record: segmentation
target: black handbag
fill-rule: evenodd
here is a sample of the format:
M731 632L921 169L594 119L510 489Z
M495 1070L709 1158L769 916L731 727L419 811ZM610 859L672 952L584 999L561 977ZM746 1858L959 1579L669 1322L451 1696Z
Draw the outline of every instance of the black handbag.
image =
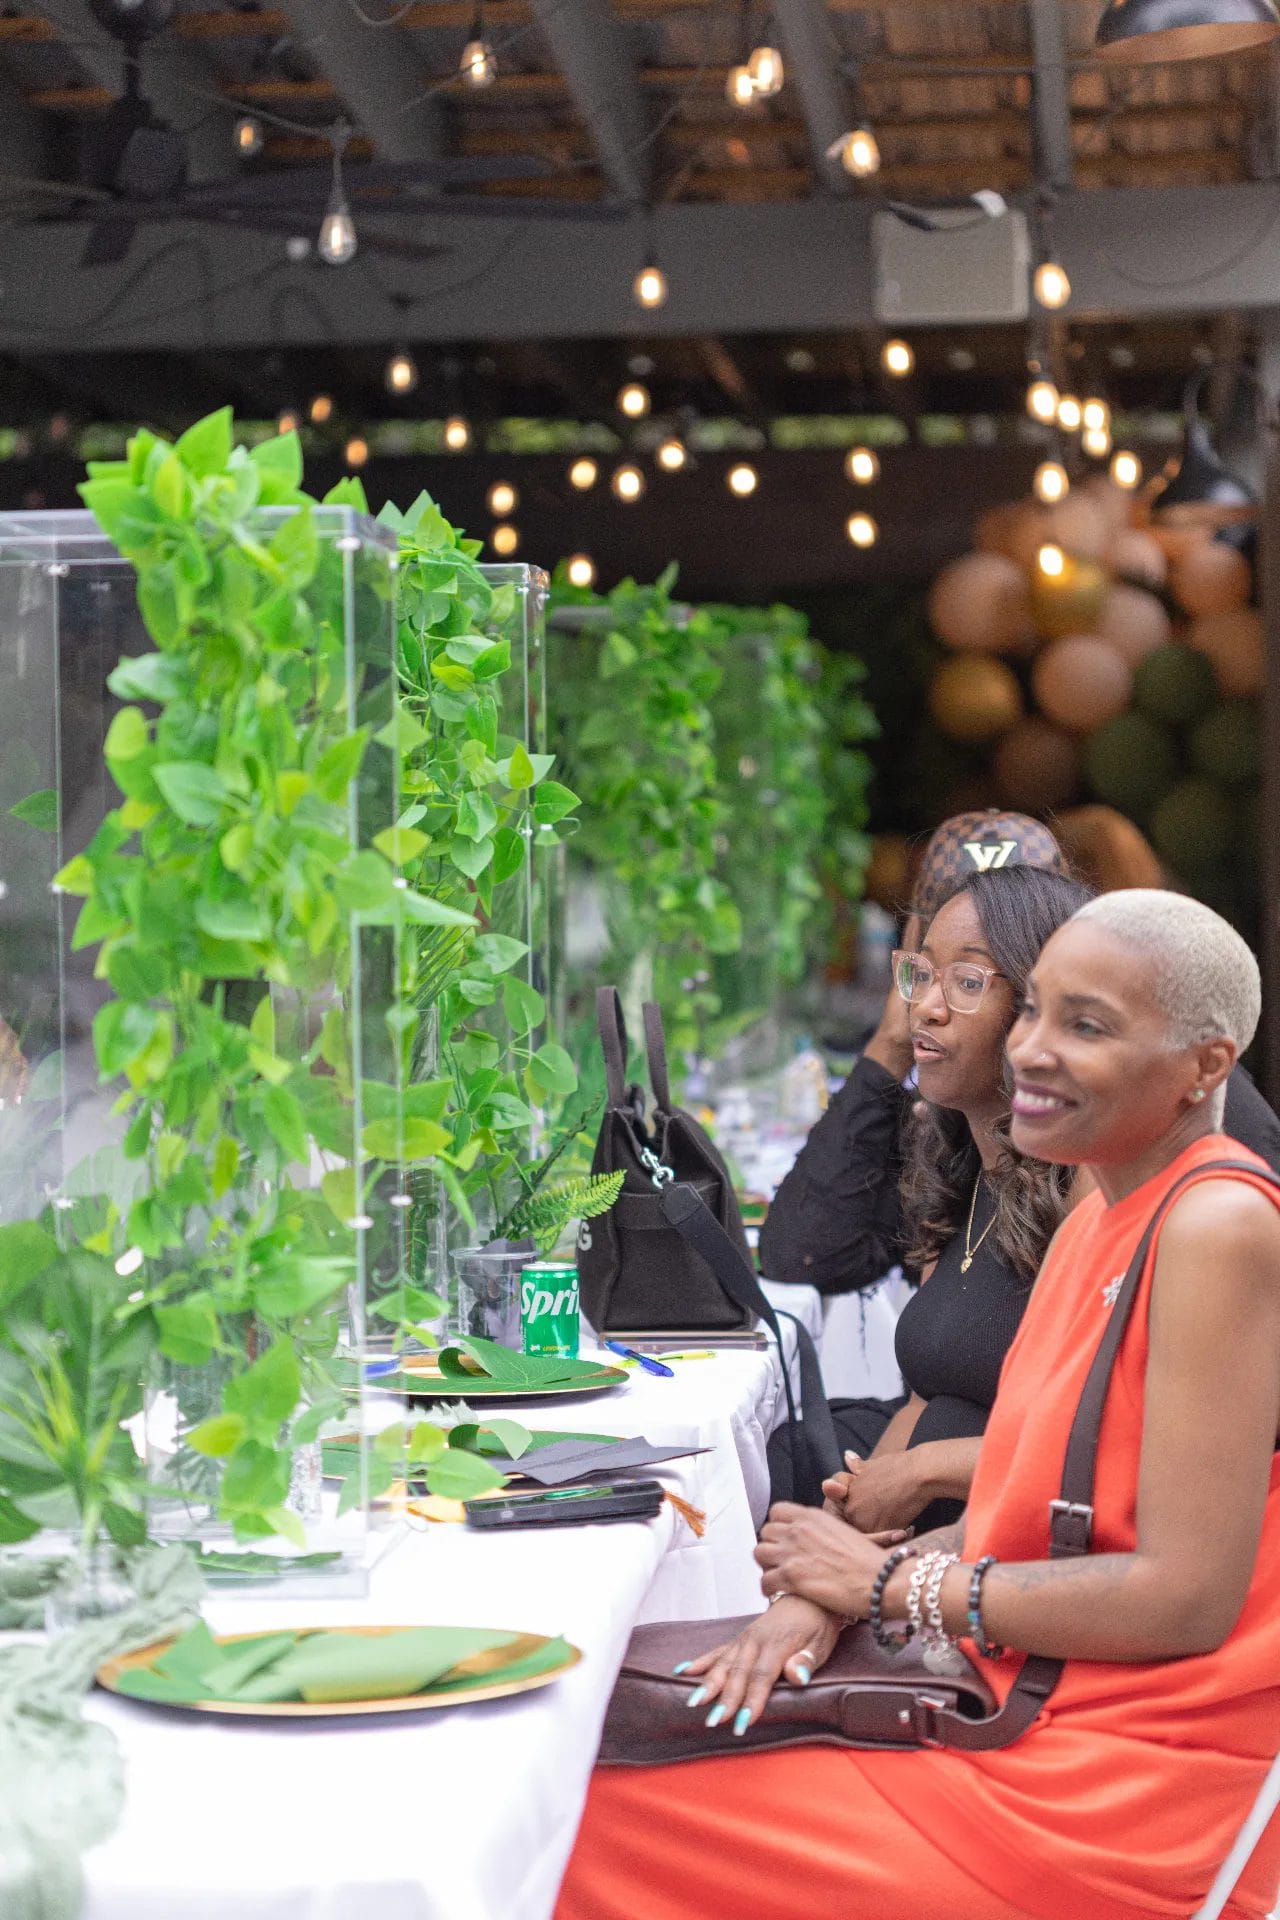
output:
M692 1115L672 1103L660 1009L648 1002L643 1010L648 1067L654 1099L652 1119L647 1124L645 1089L626 1082L627 1033L617 989L605 986L597 992L597 1013L607 1078L607 1101L591 1166L593 1174L624 1173L623 1186L611 1210L582 1226L577 1254L582 1312L598 1335L614 1332L718 1332L749 1328L762 1319L784 1352L778 1316L761 1288L752 1263L730 1175L714 1144ZM795 1323L803 1420L801 1424L789 1367L782 1368L798 1497L813 1505L821 1502L821 1480L840 1469L841 1457L812 1340L801 1323Z

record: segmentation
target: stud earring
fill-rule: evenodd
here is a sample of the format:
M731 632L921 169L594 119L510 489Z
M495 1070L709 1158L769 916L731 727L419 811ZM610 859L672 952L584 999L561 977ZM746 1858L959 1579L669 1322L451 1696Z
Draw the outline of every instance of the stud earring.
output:
M1197 1103L1203 1101L1206 1096L1204 1087L1196 1087L1191 1091L1190 1098L1192 1102Z

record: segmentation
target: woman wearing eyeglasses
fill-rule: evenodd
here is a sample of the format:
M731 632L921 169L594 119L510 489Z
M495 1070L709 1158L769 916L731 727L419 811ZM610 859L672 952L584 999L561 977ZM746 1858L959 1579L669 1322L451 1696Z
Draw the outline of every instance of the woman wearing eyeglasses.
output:
M828 1503L865 1532L889 1533L913 1525L924 1530L954 1522L966 1495L1002 1368L1049 1241L1067 1211L1073 1171L1023 1157L1010 1144L1010 1085L1003 1051L1028 976L1046 942L1090 897L1089 890L1059 874L1022 865L973 876L933 915L918 951L894 955L895 982L907 1009L921 1107L909 1129L902 1187L907 1257L926 1276L897 1323L896 1352L908 1394L905 1404L835 1401L832 1412L846 1452L847 1472L827 1484Z

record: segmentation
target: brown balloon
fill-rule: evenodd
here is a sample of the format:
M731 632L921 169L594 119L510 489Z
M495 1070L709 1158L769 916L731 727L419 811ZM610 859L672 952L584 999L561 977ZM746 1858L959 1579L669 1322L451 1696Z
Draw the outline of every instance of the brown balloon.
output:
M1034 501L1023 501L1016 506L1013 516L1008 523L1005 552L1034 580L1039 549L1051 538L1049 511Z
M973 553L948 565L936 579L929 593L929 616L935 632L946 645L959 650L1001 652L1017 644L1030 625L1030 603L1026 576L1014 562L1000 553Z
M880 834L873 839L871 855L864 879L864 895L887 911L896 914L902 912L911 895L911 850L907 837L896 834Z
M974 546L977 551L1001 554L1009 558L1015 557L1011 549L1011 541L1017 527L1020 510L1018 504L1003 504L988 510L977 521L974 533Z
M1078 635L1056 641L1038 658L1031 678L1037 701L1048 718L1077 735L1087 733L1126 710L1132 694L1132 671L1120 653L1104 639L1094 635Z
M1106 519L1109 533L1114 536L1133 524L1134 502L1132 493L1119 487L1105 474L1095 473L1085 482L1080 492L1100 510Z
M1171 585L1179 604L1193 618L1230 612L1247 604L1252 583L1251 568L1238 549L1217 541L1205 539L1174 560L1171 571Z
M1079 560L1099 562L1104 558L1112 531L1102 507L1085 493L1073 491L1062 501L1051 508L1048 517L1048 538L1062 547L1066 553Z
M993 740L1013 726L1022 714L1022 695L1015 676L1004 663L988 655L969 652L942 661L929 688L929 705L939 727L950 739L978 745Z
M1146 656L1172 639L1172 625L1162 603L1145 589L1120 583L1113 587L1106 597L1096 623L1096 632L1119 652L1131 669L1137 666Z
M1151 534L1141 529L1125 528L1114 539L1108 553L1108 563L1113 573L1138 581L1150 588L1160 588L1168 577L1169 563L1162 546Z
M1194 622L1187 633L1188 643L1210 660L1220 691L1230 697L1248 697L1262 694L1265 682L1265 654L1261 617L1255 609L1240 608L1235 610L1206 616Z
M1091 632L1095 628L1109 585L1107 576L1098 565L1088 562L1078 562L1068 558L1062 573L1056 576L1045 575L1037 565L1031 588L1032 613L1037 627L1044 636L1052 638Z
M1157 854L1134 823L1111 807L1092 803L1069 811L1055 818L1054 829L1073 868L1086 883L1102 892L1124 888L1158 888L1166 885L1166 876Z
M1066 732L1038 716L1030 716L1019 722L997 745L992 763L1001 804L1030 812L1049 812L1066 804L1076 795L1079 782L1079 752L1075 740Z

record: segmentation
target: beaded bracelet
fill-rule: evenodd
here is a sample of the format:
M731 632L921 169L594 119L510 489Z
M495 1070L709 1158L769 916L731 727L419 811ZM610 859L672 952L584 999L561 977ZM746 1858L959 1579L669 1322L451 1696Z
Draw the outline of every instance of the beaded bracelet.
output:
M981 1599L983 1582L987 1573L992 1566L998 1564L997 1556L988 1554L981 1557L972 1569L968 1594L967 1621L969 1634L983 1658L994 1659L1003 1658L1006 1648L987 1640L981 1614Z
M884 1596L889 1581L896 1569L907 1559L916 1555L915 1545L907 1544L895 1548L886 1556L873 1582L869 1598L868 1617L876 1643L887 1651L896 1652L906 1645L910 1636L898 1630L891 1630L885 1626L882 1611Z
M941 1591L943 1580L950 1567L958 1563L959 1553L938 1553L934 1558L934 1564L930 1572L924 1595L924 1610L928 1625L928 1634L935 1645L951 1647L955 1644L953 1637L947 1633L941 1610Z

